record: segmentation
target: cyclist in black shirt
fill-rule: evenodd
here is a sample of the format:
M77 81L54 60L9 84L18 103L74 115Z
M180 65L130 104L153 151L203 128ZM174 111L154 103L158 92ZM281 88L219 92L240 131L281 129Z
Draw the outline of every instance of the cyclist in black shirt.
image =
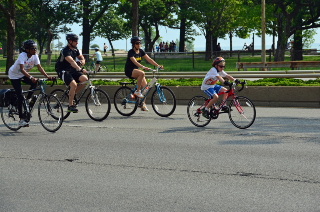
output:
M125 72L126 76L132 79L137 79L137 83L138 87L136 92L133 94L135 95L139 98L143 98L144 97L141 92L141 89L145 87L147 84L147 82L145 78L145 72L142 70L150 70L150 68L146 67L141 64L142 58L143 58L149 63L153 65L158 67L159 65L144 52L141 48L141 38L136 36L131 38L132 49L128 51L127 62L126 60L125 68ZM145 104L144 102L141 106L141 110L144 111L148 111L148 109ZM163 68L163 66L160 67Z
M88 80L87 76L83 74L87 73L86 70L80 67L85 64L85 60L83 56L77 48L78 42L78 36L72 33L66 35L66 40L67 38L68 45L62 49L59 57L56 64L56 70L59 76L66 84L70 86L69 97L69 103L68 112L78 113L78 110L74 104L74 97L76 93L82 89L84 85L78 85L78 83L84 82ZM78 59L78 62L75 60Z

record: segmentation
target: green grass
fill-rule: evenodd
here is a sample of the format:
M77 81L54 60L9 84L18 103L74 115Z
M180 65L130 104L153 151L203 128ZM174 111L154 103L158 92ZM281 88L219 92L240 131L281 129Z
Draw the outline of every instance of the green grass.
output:
M186 54L178 54L177 58L167 58L163 56L160 57L156 55L155 60L160 64L164 65L166 72L193 71L208 71L211 67L211 61L204 61L204 55L195 54L194 60L192 54L184 55ZM269 78L271 79L264 79L253 81L247 80L249 86L320 86L320 79L306 81L297 79ZM114 57L110 56L104 57L103 63L108 65L110 71L117 72L124 72L124 65L126 60L126 56L118 56ZM170 80L160 79L161 84L169 86L200 86L202 82L202 79L178 79ZM52 61L53 61L51 65L46 65L47 55L43 55L41 59L41 63L44 68L47 72L55 72L54 67L55 62L57 59L58 55L55 53L52 57ZM233 58L226 58L226 71L237 71L236 66L236 62L238 62L238 58L235 54ZM254 57L248 55L240 57L240 61L245 62L260 62L262 57L254 56ZM119 81L112 81L96 80L94 84L105 85L119 85ZM0 72L4 72L5 69L6 59L0 55ZM304 56L304 61L319 61L320 57L318 56ZM153 67L149 64L147 64L144 61L143 64L149 67ZM287 70L284 68L272 69L275 70ZM287 56L285 60L288 61L291 59ZM249 69L253 71L258 71L258 69ZM320 68L308 68L315 70ZM128 79L124 79L123 81L128 81ZM61 81L60 84L64 84Z

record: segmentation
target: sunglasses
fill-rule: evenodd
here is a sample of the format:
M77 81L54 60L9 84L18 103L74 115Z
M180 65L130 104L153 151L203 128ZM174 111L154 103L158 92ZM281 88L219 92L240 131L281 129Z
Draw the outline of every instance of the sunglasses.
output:
M217 65L221 68L225 68L225 66L219 65Z
M140 42L136 42L135 45L140 45L142 43Z
M30 50L37 50L37 48L30 48Z

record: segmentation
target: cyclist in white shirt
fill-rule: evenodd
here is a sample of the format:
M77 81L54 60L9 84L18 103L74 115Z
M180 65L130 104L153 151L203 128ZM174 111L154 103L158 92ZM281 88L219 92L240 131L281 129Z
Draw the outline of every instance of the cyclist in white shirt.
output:
M23 98L21 82L23 82L30 85L30 89L36 88L37 84L37 79L30 75L30 70L35 66L37 66L38 70L46 77L49 79L53 79L45 71L41 65L38 55L36 53L37 48L37 44L32 40L28 40L23 43L23 52L19 54L18 58L15 62L9 69L8 76L12 83L12 85L16 92L18 100L17 105L20 119L19 124L21 126L29 126L29 124L24 116L22 112L22 106ZM30 99L33 93L34 92L29 92L26 99Z
M96 51L94 55L93 54L93 59L95 55L96 59L95 68L95 70L98 71L100 66L101 66L101 61L102 63L103 59L101 52L100 52L98 47L96 47L95 50Z
M218 57L213 61L212 66L213 67L209 70L204 79L201 86L201 90L208 95L211 100L210 101L204 109L203 107L203 117L204 115L207 119L208 118L211 107L217 102L219 97L218 94L220 92L224 92L228 90L222 86L217 84L219 81L225 85L230 87L231 83L225 80L222 78L226 78L232 81L239 82L237 79L235 79L224 71L225 66L225 62L224 58L220 57ZM222 110L227 112L228 108L227 106L223 106ZM223 100L227 98L227 93L226 92L223 96Z

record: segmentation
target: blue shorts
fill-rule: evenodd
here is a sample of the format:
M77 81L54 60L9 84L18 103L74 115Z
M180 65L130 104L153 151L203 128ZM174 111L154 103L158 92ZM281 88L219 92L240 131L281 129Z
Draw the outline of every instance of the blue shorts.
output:
M204 94L205 93L210 97L208 98L213 98L214 95L220 92L220 91L222 87L221 85L215 85L215 86L206 90L204 90Z

